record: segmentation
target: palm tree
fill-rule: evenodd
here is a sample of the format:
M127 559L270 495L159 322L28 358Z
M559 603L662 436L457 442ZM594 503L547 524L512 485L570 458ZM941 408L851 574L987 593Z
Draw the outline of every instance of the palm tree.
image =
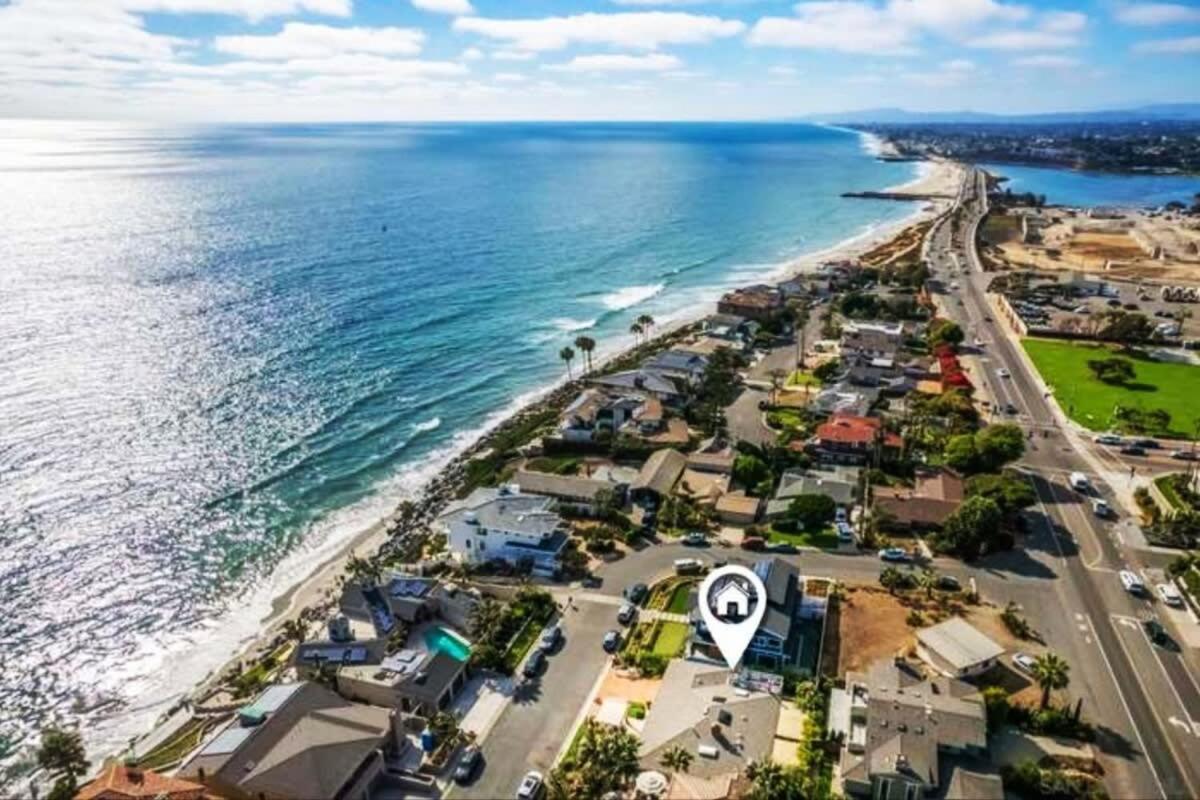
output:
M787 371L781 368L772 368L768 373L772 387L771 398L772 406L777 403L779 390L782 386L788 374Z
M888 566L881 571L879 578L880 586L888 590L889 594L895 595L900 586L904 580L903 575L896 567Z
M652 328L656 325L654 318L648 314L642 314L636 319L637 323L641 325L648 337Z
M282 632L287 640L300 643L305 640L307 633L307 626L305 622L298 618L286 620L282 627Z
M503 626L505 614L503 607L495 600L491 598L485 598L476 605L470 623L470 629L472 637L481 642L494 642Z
M75 795L80 777L86 774L89 766L81 735L78 730L52 725L42 730L40 744L36 752L37 765L55 779L50 797L70 798Z
M797 369L804 369L804 358L806 346L806 327L811 315L806 305L799 305L795 311L796 315L794 325L794 329L797 340Z
M571 362L574 357L575 353L573 349L569 347L563 347L559 353L559 357L566 363L568 375L568 380L572 380L571 369Z
M687 750L680 746L674 746L667 749L662 755L660 759L660 764L667 769L676 772L687 772L693 760L693 755Z
M746 776L752 781L753 785L750 795L755 800L773 800L787 796L788 784L783 767L768 758L753 761L746 767Z
M643 325L638 322L634 322L629 329L631 333L635 336L635 346L638 344L640 335L645 331Z
M917 586L925 591L927 601L932 598L933 591L937 586L939 578L938 574L935 569L926 567L917 577Z
M1069 684L1069 666L1067 662L1055 653L1046 653L1037 657L1033 666L1032 673L1042 691L1041 708L1046 709L1050 702L1050 691L1065 689Z
M585 370L590 373L592 370L592 353L596 345L595 340L587 336L580 335L574 341L574 345L584 354L585 366Z

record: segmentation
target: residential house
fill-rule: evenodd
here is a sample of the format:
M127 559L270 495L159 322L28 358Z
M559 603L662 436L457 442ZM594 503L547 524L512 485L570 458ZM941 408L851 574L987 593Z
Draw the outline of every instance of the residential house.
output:
M349 619L373 624L377 636L386 638L398 621L411 625L431 619L437 614L437 603L433 593L437 583L436 579L397 574L393 574L377 583L354 581L345 584L339 603L339 610ZM331 639L337 640L333 629L331 620Z
M299 676L304 679L311 679L318 675L324 665L335 669L344 666L361 666L370 667L381 664L386 655L387 640L381 639L339 641L328 639L301 642L294 650L291 663L296 669Z
M715 503L715 509L719 518L728 524L746 526L754 524L758 519L761 509L761 499L747 495L743 492L731 492L721 496Z
M766 515L768 519L778 519L787 513L792 501L798 496L806 494L818 494L831 497L838 506L847 509L853 506L858 500L861 471L856 467L836 466L827 470L788 469L782 475L774 498L768 501Z
M783 311L785 304L783 293L776 287L763 284L759 284L727 292L719 301L717 307L719 313L739 316L762 323L769 321Z
M881 419L838 413L817 428L815 435L806 448L821 460L835 463L863 465L874 461L877 456L885 460L895 457L903 447L900 435L884 430Z
M103 766L99 775L79 789L74 800L200 800L217 799L199 783L163 775L151 770L127 764L117 759L110 759Z
M681 407L686 399L686 395L675 381L661 374L642 368L598 376L590 380L594 385L604 387L617 392L645 394L657 398L669 407Z
M644 361L642 365L643 369L673 380L680 381L689 386L697 386L701 381L708 363L708 358L701 355L676 349L672 349L657 354Z
M584 390L562 413L559 424L559 435L564 441L582 443L595 441L598 436L606 432L611 434L631 420L644 403L644 398L634 394L615 394L593 387Z
M465 499L452 504L435 522L435 528L446 535L451 555L466 564L481 564L494 561L503 561L513 565L529 565L535 574L556 575L561 565L561 554L568 538L563 520L553 508L555 501L550 497L522 493L518 487L504 486L493 488L477 488Z
M960 617L953 617L941 623L918 631L916 654L924 661L943 675L954 678L966 678L983 674L992 668L1005 651L1002 647Z
M708 446L687 456L687 465L680 481L678 491L688 495L707 505L714 505L729 489L735 454L731 447L710 442Z
M871 359L893 359L902 346L904 337L904 328L902 323L873 322L847 322L842 328L840 343L841 355L845 357L852 355L861 356Z
M872 513L882 515L891 527L908 529L924 529L939 528L950 514L960 506L965 496L965 484L962 478L946 470L920 472L916 475L913 488L901 487L873 487L872 492Z
M377 666L350 666L339 669L337 673L337 689L345 697L428 717L447 708L462 691L468 677L468 663L447 650L425 647L404 648L386 658ZM452 636L445 628L438 628L437 636Z
M630 495L634 502L656 504L671 494L686 468L687 459L684 455L673 449L668 448L655 451L644 463L636 479L630 488Z
M974 686L939 676L927 678L919 668L901 659L884 659L872 663L866 672L847 672L844 689L832 690L828 723L829 735L842 737L845 743L836 769L846 794L876 800L920 800L928 793L951 786L963 787L964 778L954 778L956 759L984 759L987 746L986 709Z
M240 712L226 727L192 754L177 772L180 778L201 783L216 795L234 800L367 800L378 786L388 780L384 762L400 745L393 709L352 703L319 684L305 682L270 686Z
M654 397L646 397L645 401L632 417L620 430L621 434L644 442L666 447L687 445L691 439L687 423L684 419L676 416L667 416L662 402Z
M739 349L748 349L754 340L760 328L759 322L736 314L727 314L719 313L707 317L702 321L701 326L707 338L719 340L729 346Z
M824 616L824 603L804 603L804 581L796 567L781 559L773 558L757 562L752 569L762 581L767 593L767 607L762 620L744 655L744 664L776 670L795 666L799 663L806 638L803 619ZM708 629L698 609L698 599L693 592L689 620L692 627L691 645L689 650L693 657L710 658L720 661ZM808 646L815 648L820 644L812 640Z
M879 390L874 387L854 386L844 379L835 384L825 387L812 398L808 408L814 413L828 415L845 414L856 416L865 416L879 396Z
M577 475L563 475L525 470L521 468L512 479L522 493L552 497L557 500L560 508L564 506L578 513L589 514L594 513L596 497L606 492L611 494L617 507L624 506L628 484L614 483L591 476Z
M666 751L676 747L684 748L693 758L686 774L691 778L705 780L730 779L743 772L750 763L771 756L781 708L780 699L768 693L740 689L732 684L733 675L727 668L703 662L676 659L670 661L641 731L641 743L638 754L643 770L662 770L661 758Z

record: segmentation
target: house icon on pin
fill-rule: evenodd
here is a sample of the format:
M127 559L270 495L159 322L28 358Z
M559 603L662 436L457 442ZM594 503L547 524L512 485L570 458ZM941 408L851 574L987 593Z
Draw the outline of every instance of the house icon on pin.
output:
M737 620L745 617L749 614L750 594L741 584L733 580L729 580L713 595L712 600L715 607L715 613L718 617Z

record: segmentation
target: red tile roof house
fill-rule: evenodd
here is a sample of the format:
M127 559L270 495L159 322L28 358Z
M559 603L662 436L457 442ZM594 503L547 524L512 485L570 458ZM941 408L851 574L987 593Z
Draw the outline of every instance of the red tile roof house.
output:
M836 414L817 428L815 435L806 448L821 460L830 462L862 465L873 459L877 446L882 459L896 458L903 446L903 440L899 435L883 429L881 420L873 417L864 417L846 414Z
M726 293L718 302L717 313L735 315L759 322L767 322L784 309L785 304L783 294L778 288L765 285L754 285Z
M898 528L917 529L940 528L950 514L961 505L965 495L964 480L952 472L941 470L918 474L913 488L895 487L877 487L872 490L872 513L882 512L887 516L890 525Z
M101 773L77 792L75 800L208 800L217 796L207 793L203 785L186 780L164 776L153 771L127 765L117 760L111 760L105 764Z

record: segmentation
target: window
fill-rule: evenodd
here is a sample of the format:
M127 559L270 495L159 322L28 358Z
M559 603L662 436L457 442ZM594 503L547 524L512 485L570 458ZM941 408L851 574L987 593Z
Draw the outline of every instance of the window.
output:
M889 797L891 780L884 778L878 778L875 783L872 795L875 800L885 800Z

